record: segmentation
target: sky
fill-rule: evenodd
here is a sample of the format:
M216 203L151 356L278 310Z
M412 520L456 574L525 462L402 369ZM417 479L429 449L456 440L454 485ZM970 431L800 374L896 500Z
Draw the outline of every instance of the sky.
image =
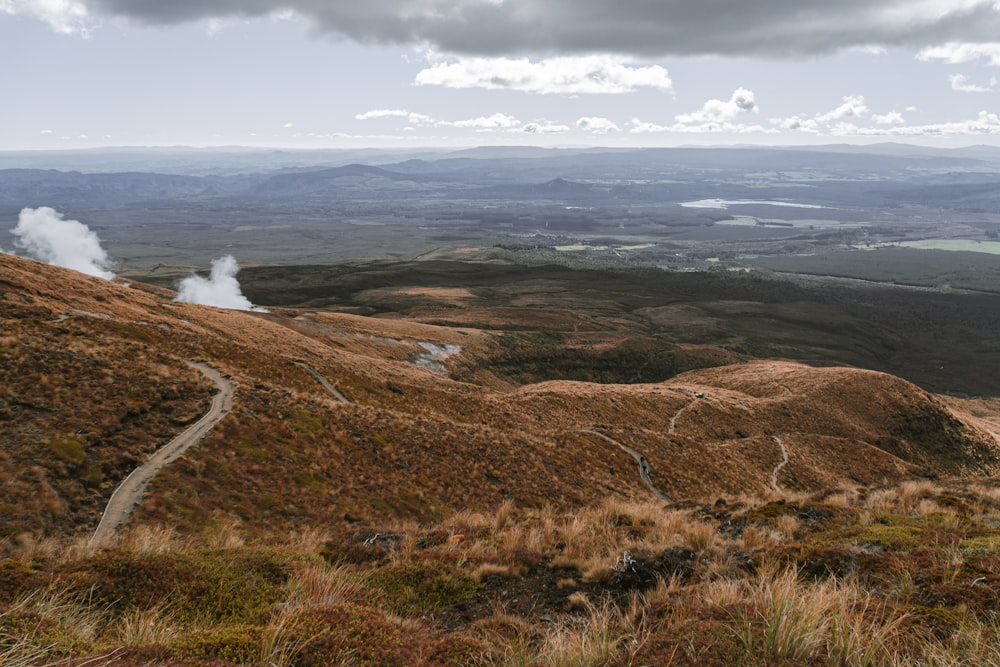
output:
M804 145L895 141L949 147L1000 142L1000 0L312 0L0 0L0 150L40 150L129 146L237 146L303 148L436 147L490 145L585 146Z

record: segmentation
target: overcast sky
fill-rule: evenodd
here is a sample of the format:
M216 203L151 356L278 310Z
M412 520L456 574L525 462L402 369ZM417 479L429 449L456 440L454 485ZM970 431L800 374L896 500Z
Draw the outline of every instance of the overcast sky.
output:
M234 145L307 148L483 145L490 144L653 146L750 143L775 145L899 141L945 146L1000 143L1000 0L440 0L0 0L0 150L117 146Z

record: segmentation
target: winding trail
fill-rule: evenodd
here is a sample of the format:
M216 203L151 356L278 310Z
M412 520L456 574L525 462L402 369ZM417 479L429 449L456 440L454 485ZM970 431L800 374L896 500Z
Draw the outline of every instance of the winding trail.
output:
M668 436L673 434L676 428L676 423L681 414L692 407L698 402L697 398L693 399L687 404L683 406L671 417L667 434Z
M772 472L771 477L771 485L774 490L780 494L785 495L778 483L778 476L781 470L789 461L788 452L781 438L777 435L768 436L775 441L779 446L781 450L783 459L780 463L778 463Z
M306 363L296 361L295 364L304 368L311 374L340 402L346 404L350 404L351 402L335 385L331 383L318 371Z
M149 460L131 472L112 494L96 530L89 542L90 546L98 547L105 546L114 535L118 527L127 521L137 507L148 484L160 469L176 460L184 452L203 438L211 428L232 410L233 385L216 370L203 363L186 362L214 382L219 391L214 395L210 409L196 422L155 452Z
M608 442L617 446L630 455L635 459L639 466L639 474L643 481L652 492L660 499L670 504L675 504L674 500L660 491L651 480L650 475L652 468L647 459L638 451L598 431L591 429L576 429L572 432L594 435Z

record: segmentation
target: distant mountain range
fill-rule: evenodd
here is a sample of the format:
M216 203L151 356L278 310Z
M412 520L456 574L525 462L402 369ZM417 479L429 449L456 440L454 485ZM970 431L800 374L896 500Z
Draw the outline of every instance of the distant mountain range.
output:
M824 184L864 181L866 193L887 189L892 196L921 201L924 186L945 178L948 185L996 183L1000 167L1000 150L987 147L946 150L886 144L866 147L838 146L791 148L689 148L628 150L600 149L480 148L461 151L403 155L374 152L323 152L306 156L296 152L163 150L146 152L140 150L61 153L0 153L0 177L0 212L9 214L25 206L44 205L85 211L158 202L294 200L298 198L369 199L373 196L416 200L449 198L542 199L568 203L599 200L613 187L626 187L639 200L669 201L684 197L683 189L694 197L728 187L720 196L741 197L743 184L770 188L795 187L799 193L824 202L843 196L824 192ZM941 191L933 195L936 206L965 196ZM973 193L978 207L987 204L979 191ZM115 170L138 164L151 168ZM663 190L665 183L685 186Z

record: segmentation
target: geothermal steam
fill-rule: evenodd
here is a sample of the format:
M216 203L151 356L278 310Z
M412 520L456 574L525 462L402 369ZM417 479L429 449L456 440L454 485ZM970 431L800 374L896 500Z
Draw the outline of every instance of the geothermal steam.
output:
M20 212L18 225L10 232L16 237L13 245L23 250L31 257L49 264L75 270L86 274L111 280L116 276L106 268L111 262L101 245L98 236L80 221L64 219L62 214L49 207L40 207L36 209L25 208Z
M181 281L176 301L237 310L267 312L263 309L254 307L248 299L243 296L238 282L235 276L239 269L236 259L231 254L212 260L210 278L193 275Z

